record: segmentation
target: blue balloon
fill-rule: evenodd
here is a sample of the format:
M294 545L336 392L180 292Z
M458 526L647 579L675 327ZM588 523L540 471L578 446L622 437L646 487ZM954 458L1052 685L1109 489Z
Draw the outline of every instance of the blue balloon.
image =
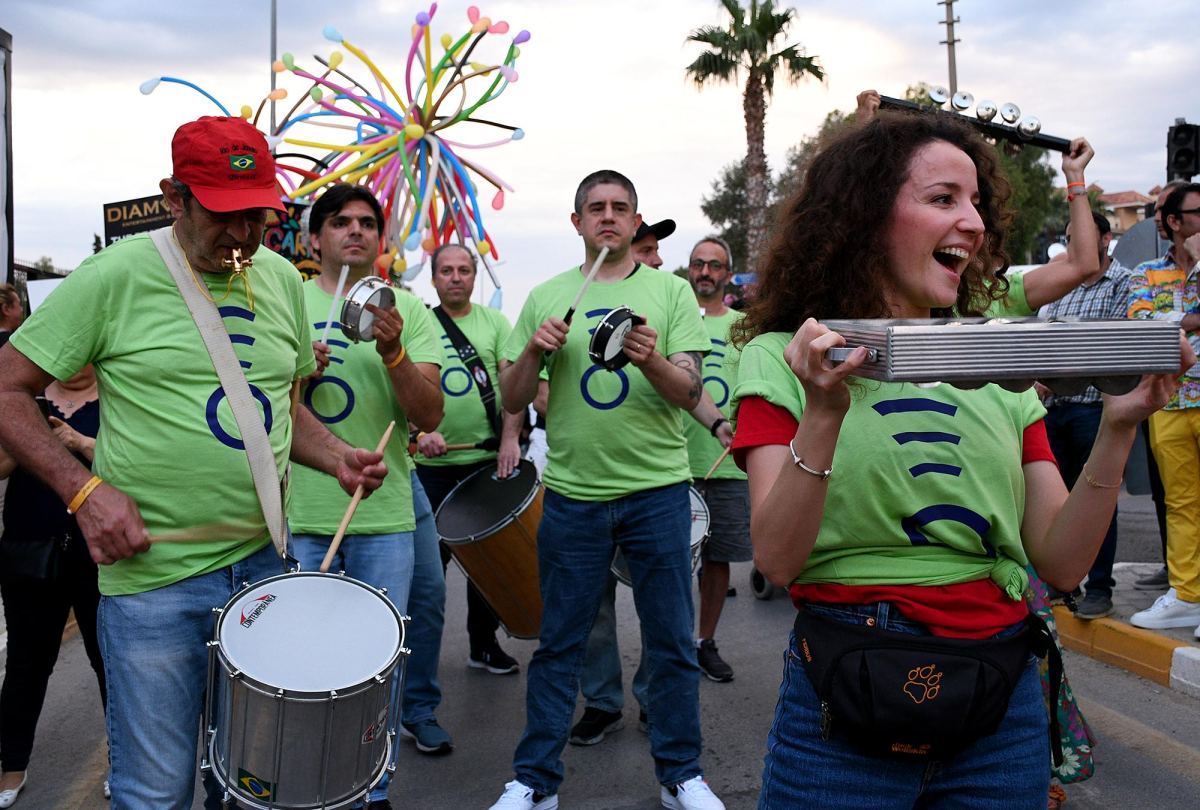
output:
M421 242L420 233L415 231L409 235L405 241L405 248L409 251L416 251L420 246Z
M332 26L327 26L323 28L323 34L326 39L340 44L344 39L336 27Z
M522 129L518 128L513 131L511 138L513 140L521 140L525 136L525 132Z

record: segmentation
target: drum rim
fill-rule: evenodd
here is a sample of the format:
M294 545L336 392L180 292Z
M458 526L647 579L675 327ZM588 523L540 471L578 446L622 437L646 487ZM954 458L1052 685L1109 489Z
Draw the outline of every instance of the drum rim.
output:
M618 313L627 313L632 318L636 318L637 314L632 308L626 305L618 305L610 310L600 321L595 328L589 340L588 351L589 357L595 365L607 370L614 371L629 363L628 354L625 361L621 361L620 365L613 367L608 364L618 361L619 352L611 361L605 359L602 352L596 351L595 345L603 330L607 331L605 342L609 338L616 327L611 324L610 319Z
M339 318L343 333L352 340L360 343L364 338L358 327L358 323L365 308L365 304L369 301L370 293L367 297L367 301L361 302L355 297L361 288L368 288L372 295L376 289L385 288L392 290L393 300L392 304L394 307L395 295L394 290L386 280L379 276L366 276L358 281L347 291ZM352 323L346 316L346 312L352 312L355 316Z
M515 521L520 515L524 513L535 498L544 487L541 478L537 476L536 465L527 459L521 459L517 467L526 464L533 468L535 484L517 508L482 533L464 538L447 539L438 532L439 539L448 545L467 545L479 542L497 533ZM450 501L458 489L477 476L489 471L490 467L483 467L458 483L445 497L433 515L436 530L438 516Z
M381 674L395 668L407 653L406 642L406 624L408 620L382 592L366 583L343 574L334 574L311 571L294 571L280 574L252 583L235 593L222 608L214 627L212 642L217 659L229 673L236 673L238 679L258 690L284 699L299 700L327 700L334 691L341 696L348 697L358 692L358 688L372 681ZM385 666L369 676L338 689L314 690L287 689L267 683L234 666L221 643L221 629L230 613L229 608L246 592L282 579L294 579L298 577L308 577L335 578L352 583L379 597L391 611L397 620L400 630L397 648Z

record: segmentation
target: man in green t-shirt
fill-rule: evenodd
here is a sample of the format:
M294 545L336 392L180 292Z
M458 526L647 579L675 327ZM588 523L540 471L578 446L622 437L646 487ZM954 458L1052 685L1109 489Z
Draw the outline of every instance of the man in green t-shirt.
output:
M409 613L409 596L415 561L414 535L416 518L408 468L407 427L409 422L424 430L434 427L442 415L442 397L437 384L439 354L423 301L398 289L395 306L384 309L367 305L374 317L372 341L351 342L343 338L340 324L325 324L329 312L340 313L343 296L359 281L373 274L384 219L380 204L366 187L339 183L320 196L310 210L309 231L314 255L320 258L321 273L303 285L312 345L320 370L303 384L301 403L337 436L353 444L376 445L391 420L397 425L384 452L385 462L397 473L392 484L356 510L329 569L382 589L401 613ZM313 470L296 470L289 516L296 556L304 570L319 570L346 509L333 480ZM390 809L387 797L389 774L385 774L368 796L368 810ZM343 266L347 271L344 289L336 290ZM324 342L327 325L337 330Z
M700 765L699 672L692 635L689 476L681 409L692 410L700 403L702 387L700 359L710 346L692 294L683 280L640 264L630 256L630 241L641 222L633 183L615 171L589 174L577 189L571 221L584 243L585 262L531 290L505 349L500 381L505 409L518 413L536 398L540 369L548 370L548 453L542 516L538 531L538 561L543 610L538 649L527 668L527 727L513 757L516 775L492 810L548 810L558 806L557 793L564 771L560 756L567 739L587 633L595 618L615 550L620 547L630 568L635 602L650 655L649 716L651 746L663 806L679 810L724 810L704 781ZM594 364L589 355L589 332L616 307L632 305L645 322L631 327L621 341L629 364L613 371ZM572 325L564 319L604 248L608 253L574 310Z
M93 559L101 565L98 627L108 686L107 726L111 744L111 793L115 807L187 808L192 804L198 725L208 671L207 642L213 638L214 613L244 586L285 570L269 536L242 440L217 374L180 290L150 236L126 238L89 259L63 281L0 352L0 443L18 463L53 488L76 515ZM169 228L199 292L215 301L264 424L280 480L290 460L334 477L344 494L378 489L387 471L380 454L343 443L303 408L289 419L293 382L315 370L299 276L291 264L260 246L268 208L281 209L272 156L261 133L240 118L205 117L180 127L172 142L173 176L159 183L176 223ZM88 363L94 364L103 410L92 471L79 464L53 435L32 398L54 378L67 379ZM208 779L209 806L217 806L220 790ZM234 249L254 265L235 267Z
M498 396L498 363L512 327L501 311L471 304L476 276L476 257L462 245L449 244L439 247L429 259L433 283L440 302L432 319L441 342L444 369L439 380L445 401L445 413L436 430L418 437L417 473L435 512L458 483L484 467L495 467L498 476L507 478L520 460L519 434L524 416L503 413ZM520 664L501 648L495 635L500 624L479 591L468 580L467 587L469 653L467 665L496 674L518 673ZM447 317L466 340L481 363L493 395L490 412L484 401L481 381L473 378L442 319ZM496 443L496 420L503 418L498 451L490 447ZM444 544L440 550L444 568L449 562L451 554ZM447 451L447 447L468 445L468 449Z
M720 682L732 681L734 671L719 655L714 636L728 591L731 562L744 562L754 559L750 537L750 503L747 477L724 452L731 442L717 435L729 423L731 391L736 383L737 350L730 338L730 329L743 316L724 304L725 287L732 270L732 257L727 243L715 235L699 240L692 250L688 265L688 280L705 315L704 321L712 346L704 364L704 385L721 414L708 431L695 420L686 420L684 426L692 477L709 510L709 535L703 554L703 568L699 586L700 602L697 653L699 665L709 679Z

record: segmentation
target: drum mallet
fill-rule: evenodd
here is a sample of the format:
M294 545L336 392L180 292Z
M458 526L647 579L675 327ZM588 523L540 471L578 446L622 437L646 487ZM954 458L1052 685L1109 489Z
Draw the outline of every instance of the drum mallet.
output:
M364 485L360 483L354 494L347 510L324 558L318 570L322 573L327 573L330 567L355 511L364 494ZM375 452L383 454L396 423L392 421L383 435Z
M334 293L331 307L322 336L321 342L328 345L328 339L332 324L338 312L338 300L344 291L344 286L348 275L349 267L347 264L343 264L340 274L337 287Z
M609 252L609 247L603 247L588 274L576 298L563 319L565 323L569 326L576 310L580 304L586 291L594 279L607 256ZM552 351L546 351L547 356Z
M728 447L726 447L706 475L703 480L707 481L721 464L729 454L732 448L732 444Z

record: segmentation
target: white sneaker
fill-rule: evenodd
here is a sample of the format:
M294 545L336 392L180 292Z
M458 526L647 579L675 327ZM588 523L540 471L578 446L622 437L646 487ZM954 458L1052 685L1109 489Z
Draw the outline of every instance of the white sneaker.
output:
M109 779L106 778L103 782L103 794L106 799L111 799L111 791L110 786Z
M505 791L498 801L491 806L488 810L555 810L559 807L557 794L546 796L536 793L533 789L514 779L505 785Z
M20 793L27 781L28 775L27 770L20 784L14 789L0 792L0 808L8 808L14 805Z
M675 810L725 810L725 805L713 792L701 776L697 776L670 789L664 785L661 789L661 806Z
M1131 616L1130 623L1137 627L1152 629L1160 629L1196 626L1200 621L1200 603L1185 602L1179 599L1175 588L1170 588L1167 593L1157 598L1152 606Z

